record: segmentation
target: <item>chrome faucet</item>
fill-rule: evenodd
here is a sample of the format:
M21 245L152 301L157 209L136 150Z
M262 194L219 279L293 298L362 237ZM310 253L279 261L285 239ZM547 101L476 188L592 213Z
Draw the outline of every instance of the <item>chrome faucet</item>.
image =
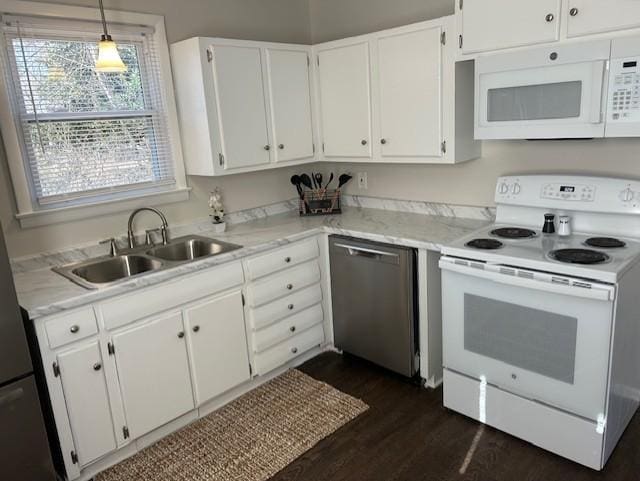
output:
M148 211L152 212L156 214L161 218L162 224L160 230L162 237L162 241L163 245L168 245L168 223L166 218L164 214L158 210L154 208L147 207L143 207L133 211L129 218L128 223L128 240L129 248L134 248L136 243L135 238L133 231L133 223L135 216L139 213L143 211Z

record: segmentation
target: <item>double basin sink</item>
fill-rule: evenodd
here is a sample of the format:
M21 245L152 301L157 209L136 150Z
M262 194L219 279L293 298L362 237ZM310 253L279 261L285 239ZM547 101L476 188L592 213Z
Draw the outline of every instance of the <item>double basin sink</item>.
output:
M85 288L94 289L105 287L148 273L160 271L200 259L222 254L241 248L241 246L199 236L186 236L174 240L165 245L151 246L143 246L126 250L114 256L106 256L52 269L57 273Z

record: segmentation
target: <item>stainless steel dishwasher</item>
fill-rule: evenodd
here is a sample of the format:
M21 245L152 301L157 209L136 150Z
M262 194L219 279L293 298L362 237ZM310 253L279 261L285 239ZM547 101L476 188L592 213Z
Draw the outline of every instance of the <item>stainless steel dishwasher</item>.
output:
M331 236L329 241L335 345L338 349L365 359L408 377L414 376L418 370L418 355L416 273L416 250L341 236Z

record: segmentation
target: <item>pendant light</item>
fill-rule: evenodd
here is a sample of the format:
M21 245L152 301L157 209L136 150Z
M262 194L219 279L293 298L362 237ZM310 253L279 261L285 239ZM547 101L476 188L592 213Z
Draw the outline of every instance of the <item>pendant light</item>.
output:
M116 44L108 33L103 4L103 0L99 0L99 7L104 31L99 42L98 57L95 66L96 72L107 73L118 73L125 72L127 69L120 56Z

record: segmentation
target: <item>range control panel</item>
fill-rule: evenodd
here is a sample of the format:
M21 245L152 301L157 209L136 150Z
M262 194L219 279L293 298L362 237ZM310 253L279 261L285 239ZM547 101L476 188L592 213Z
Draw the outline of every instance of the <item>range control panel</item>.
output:
M630 57L628 58L611 59L610 74L608 116L610 122L640 122L640 57Z
M509 176L499 178L496 187L495 200L496 204L519 206L609 213L634 214L640 214L640 181L623 179L576 176L524 175L522 176Z

